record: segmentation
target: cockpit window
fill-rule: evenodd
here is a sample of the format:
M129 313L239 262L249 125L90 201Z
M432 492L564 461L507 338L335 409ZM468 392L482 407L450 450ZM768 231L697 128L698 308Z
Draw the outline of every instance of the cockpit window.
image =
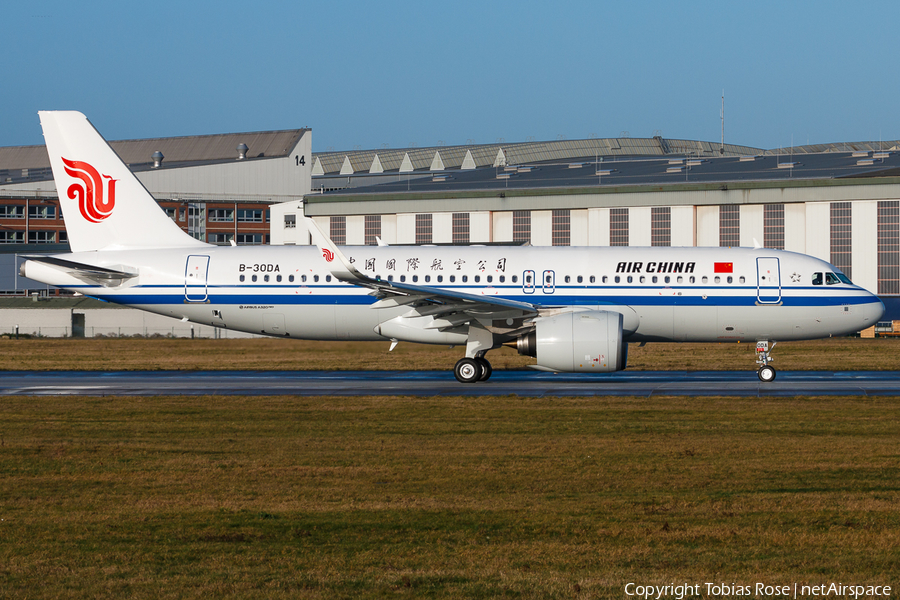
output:
M829 272L825 274L826 285L834 285L840 283L840 281L836 274Z
M840 272L835 273L835 274L842 283L852 285L852 283L850 279L844 274Z
M812 283L814 285L822 285L823 283L823 274L820 272L818 272L813 274Z

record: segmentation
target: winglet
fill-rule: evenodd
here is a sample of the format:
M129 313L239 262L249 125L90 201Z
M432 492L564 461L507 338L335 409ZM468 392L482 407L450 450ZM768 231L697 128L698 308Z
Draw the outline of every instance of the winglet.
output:
M323 260L328 264L328 268L337 279L344 281L359 281L368 279L355 268L329 237L325 235L312 218L305 217L310 235L313 242L319 249ZM334 262L336 258L338 262Z
M755 237L753 239L754 249L761 249L762 247L762 246Z

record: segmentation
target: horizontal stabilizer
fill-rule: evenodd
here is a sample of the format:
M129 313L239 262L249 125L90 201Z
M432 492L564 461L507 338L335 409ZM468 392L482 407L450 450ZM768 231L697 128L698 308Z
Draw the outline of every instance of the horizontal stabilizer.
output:
M37 255L24 256L27 260L20 268L21 275L26 276L28 262L50 265L71 276L88 283L100 285L106 287L117 287L129 280L137 277L138 273L101 267L68 260L53 256Z

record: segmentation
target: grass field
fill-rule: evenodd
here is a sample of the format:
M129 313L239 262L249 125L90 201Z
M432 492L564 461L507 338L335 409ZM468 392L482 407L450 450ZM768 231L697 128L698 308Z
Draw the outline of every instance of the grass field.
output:
M624 584L841 582L900 586L900 410L896 398L664 398L634 399L183 397L147 398L9 397L0 400L0 598L211 598L622 598Z
M464 355L464 348L402 343L391 353L387 342L321 342L279 339L140 339L124 338L60 339L0 339L0 370L206 370L210 369L305 370L365 370L452 369L456 361ZM900 339L836 338L821 340L778 344L773 353L778 370L892 370L900 368ZM642 347L630 344L628 368L633 370L755 370L755 344L696 344L652 343ZM509 347L489 352L488 357L495 369L517 369L536 362L533 358L520 356Z

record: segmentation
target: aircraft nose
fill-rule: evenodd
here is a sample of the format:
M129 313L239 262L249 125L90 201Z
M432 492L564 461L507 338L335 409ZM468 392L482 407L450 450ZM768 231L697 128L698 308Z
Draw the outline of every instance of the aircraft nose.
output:
M881 319L885 312L885 307L882 301L876 295L869 293L870 301L860 306L859 314L861 321L861 329L865 329L873 326Z

